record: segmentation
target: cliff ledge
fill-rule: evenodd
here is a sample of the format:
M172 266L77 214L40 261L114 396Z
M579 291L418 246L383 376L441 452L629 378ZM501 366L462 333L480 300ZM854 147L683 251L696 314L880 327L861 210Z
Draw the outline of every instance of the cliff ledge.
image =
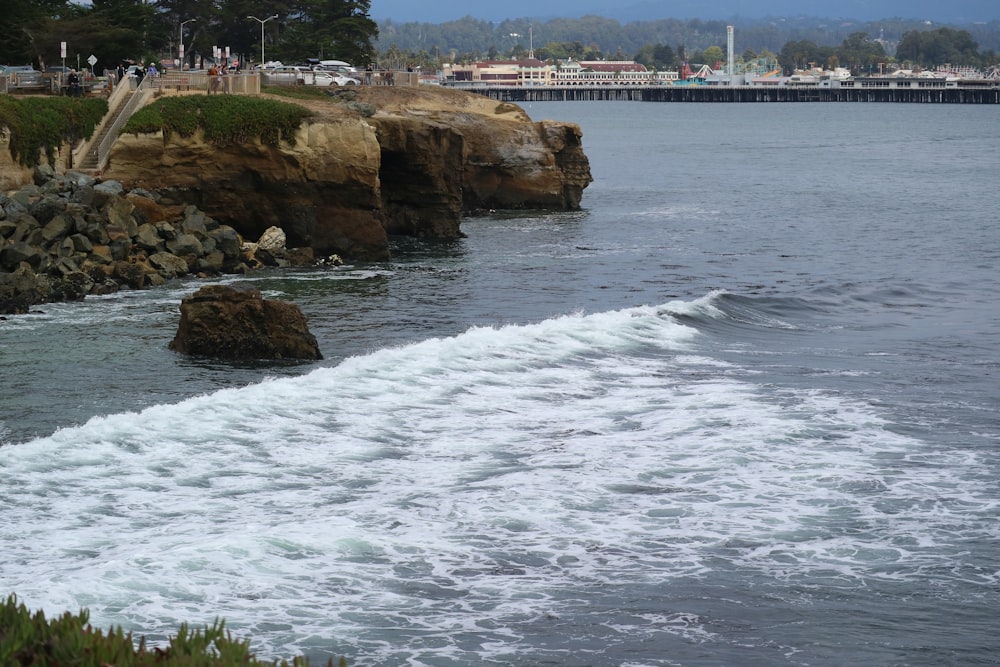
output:
M250 239L273 225L285 229L290 246L310 246L319 254L337 253L349 259L374 260L388 257L388 234L398 234L445 239L459 237L461 214L482 209L540 209L571 210L579 208L583 190L592 180L578 125L552 121L533 122L520 107L462 91L424 87L366 87L332 92L326 99L288 100L307 107L315 114L301 126L294 145L267 146L258 142L221 147L207 143L202 136L123 135L117 142L102 178L117 180L129 189L142 188L159 194L166 203L191 204Z

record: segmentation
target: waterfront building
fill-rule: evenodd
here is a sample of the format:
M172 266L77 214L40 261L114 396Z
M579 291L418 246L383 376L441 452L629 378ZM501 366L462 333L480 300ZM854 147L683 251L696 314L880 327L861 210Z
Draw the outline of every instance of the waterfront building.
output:
M540 86L630 86L669 85L679 79L678 72L649 70L644 65L631 61L576 61L571 59L549 64L534 58L519 60L500 60L480 61L466 65L455 65L450 68L447 83L462 86L513 86L517 87Z

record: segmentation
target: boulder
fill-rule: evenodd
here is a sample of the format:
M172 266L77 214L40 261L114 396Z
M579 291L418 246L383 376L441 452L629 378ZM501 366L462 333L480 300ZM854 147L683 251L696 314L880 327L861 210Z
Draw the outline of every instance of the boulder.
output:
M137 247L148 252L153 253L159 252L165 248L165 244L163 240L159 235L156 226L150 223L146 223L138 227L137 233L134 240Z
M27 313L30 306L48 301L51 294L51 281L47 276L36 274L28 264L24 263L10 273L0 273L0 314L20 314Z
M213 239L217 250L223 253L224 257L228 260L235 260L240 258L241 254L241 240L236 230L227 225L222 225L208 233L209 237Z
M38 247L23 241L19 241L0 249L0 269L11 271L25 263L33 267L37 267L41 260L41 252Z
M279 250L283 250L286 246L286 234L281 228L273 226L264 231L257 242L257 247L272 252Z
M50 296L53 301L82 301L94 286L94 282L92 278L85 273L78 271L71 271L61 279L54 282Z
M180 307L181 317L176 335L169 345L170 349L183 354L235 360L242 359L322 359L315 337L309 332L304 315L296 304L273 300L263 300L259 289L243 286L209 285L183 299Z
M126 285L133 289L141 289L147 286L147 277L148 273L154 273L156 270L147 271L144 266L136 262L132 262L125 260L118 260L113 263L111 276L115 278L119 283Z
M148 261L160 274L166 278L173 278L184 275L188 272L188 266L185 260L170 253L164 252L157 252L150 256Z

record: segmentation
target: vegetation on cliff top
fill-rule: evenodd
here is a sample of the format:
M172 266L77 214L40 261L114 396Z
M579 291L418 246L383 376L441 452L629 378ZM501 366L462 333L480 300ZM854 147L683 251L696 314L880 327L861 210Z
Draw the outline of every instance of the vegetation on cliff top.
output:
M237 641L225 630L224 622L218 620L203 630L191 630L183 624L166 648L146 649L144 637L134 643L132 633L125 633L120 627L110 629L106 634L89 626L89 613L85 609L74 615L69 612L48 621L41 610L33 614L11 594L0 607L0 665L46 666L51 665L73 665L81 667L133 667L153 665L184 667L253 667L279 664L285 667L309 667L308 658L296 658L291 661L260 662L249 651L249 641ZM339 663L340 667L347 667L343 657ZM332 667L332 658L327 664Z
M136 112L124 127L123 132L136 134L162 132L168 137L175 133L182 137L190 137L201 129L208 141L221 146L244 143L257 139L268 145L277 146L281 140L294 145L296 133L304 120L312 115L311 111L298 105L272 100L233 95L164 97Z
M64 143L72 145L80 138L90 138L96 127L108 110L107 101L97 98L44 97L15 98L4 94L0 99L0 136L8 136L10 153L13 160L26 167L33 167L41 163L41 157L43 150L49 165L54 165L56 152Z

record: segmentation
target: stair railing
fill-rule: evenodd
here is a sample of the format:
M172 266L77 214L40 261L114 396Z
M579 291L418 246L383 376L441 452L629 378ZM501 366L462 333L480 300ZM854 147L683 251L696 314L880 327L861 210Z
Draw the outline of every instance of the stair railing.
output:
M148 82L151 77L144 77L139 82L136 90L132 92L128 101L107 130L103 138L92 152L92 156L96 157L96 165L95 169L99 172L103 170L107 164L113 146L125 124L137 110L143 106L148 98L152 93Z

